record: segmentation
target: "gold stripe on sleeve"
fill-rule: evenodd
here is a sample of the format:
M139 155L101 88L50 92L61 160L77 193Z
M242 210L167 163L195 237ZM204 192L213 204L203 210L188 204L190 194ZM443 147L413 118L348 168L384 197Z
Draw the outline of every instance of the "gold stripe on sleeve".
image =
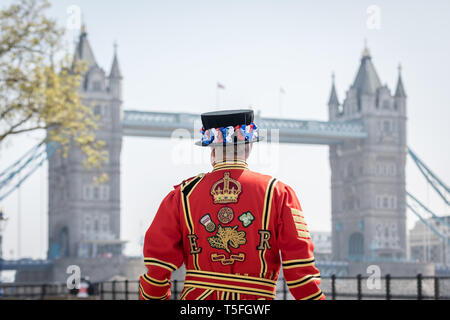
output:
M178 268L175 265L169 262L163 261L156 258L154 258L146 257L148 258L144 258L144 264L147 265L153 265L161 267L166 269L170 271L174 271Z
M320 289L315 293L310 295L302 298L299 300L316 300L320 299L320 298L323 294L321 290Z

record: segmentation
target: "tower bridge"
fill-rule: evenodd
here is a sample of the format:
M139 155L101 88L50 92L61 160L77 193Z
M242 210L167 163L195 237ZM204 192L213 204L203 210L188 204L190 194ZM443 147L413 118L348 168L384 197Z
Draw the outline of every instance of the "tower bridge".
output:
M268 141L272 141L270 133L273 130L277 130L277 140L281 143L308 144L319 144L328 145L341 143L345 140L355 140L368 137L362 122L357 120L343 122L331 121L302 120L290 119L257 117L256 122L263 131L267 132ZM144 111L125 110L122 125L124 136L137 136L170 138L177 129L185 129L193 136L198 133L193 130L196 128L200 129L197 123L200 121L200 114L184 113L158 112Z
M360 66L355 79L342 103L338 99L333 76L328 106L329 121L301 120L263 117L258 113L255 120L261 129L265 129L270 143L272 129L277 129L279 143L316 144L329 146L330 154L332 201L332 254L335 261L401 260L406 260L406 218L405 161L407 149L406 142L406 95L400 72L394 94L387 86L382 84L373 64L369 50L365 48L362 54ZM99 193L104 195L97 198L92 196L91 173L78 170L81 157L80 152L72 152L66 160L56 155L49 160L49 257L53 259L67 257L90 257L106 251L116 254L121 252L120 233L120 155L123 136L171 137L175 130L180 129L192 136L199 132L199 115L191 113L180 113L122 110L122 76L116 51L108 74L97 64L86 33L82 32L77 43L75 58L87 61L88 69L85 75L81 91L86 105L90 105L101 118L98 136L106 141L110 159L105 169L110 179ZM91 228L97 223L103 232L101 239L93 239L99 234ZM380 167L388 169L389 174L381 175Z
M255 122L267 132L267 139L270 143L272 129L278 130L279 143L328 145L331 173L332 262L320 261L325 275L328 267L341 273L360 273L367 264L389 262L384 271L388 273L430 273L429 265L407 264L407 252L405 166L407 153L406 134L406 95L400 70L395 91L391 92L388 86L382 84L373 64L370 52L366 47L363 52L357 74L342 103L338 98L333 77L328 105L329 121L301 120L263 117L258 113ZM88 67L80 89L84 104L91 106L96 114L100 116L98 137L105 140L110 159L104 168L110 180L101 186L92 185L93 174L82 168L82 153L74 147L66 159L57 154L49 158L49 245L48 258L55 264L71 261L81 264L93 257L120 256L124 242L120 240L120 156L123 136L163 137L169 139L178 128L192 135L198 134L196 121L200 119L199 114L127 110L122 109L122 77L117 52L114 52L113 61L108 74L97 64L85 31L82 31L76 47L75 59L86 61ZM105 266L104 279L114 273ZM60 280L57 275L51 280Z

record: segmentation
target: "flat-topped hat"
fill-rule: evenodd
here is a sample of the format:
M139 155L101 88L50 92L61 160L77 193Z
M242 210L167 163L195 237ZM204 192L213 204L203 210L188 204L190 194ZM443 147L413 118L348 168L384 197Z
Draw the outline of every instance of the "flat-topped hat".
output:
M254 119L254 112L250 109L240 109L238 110L225 110L209 112L201 114L201 118L203 126L201 130L202 137L200 142L199 140L194 144L202 146L213 146L234 144L251 143L256 142L261 140L258 133L258 127L253 123Z

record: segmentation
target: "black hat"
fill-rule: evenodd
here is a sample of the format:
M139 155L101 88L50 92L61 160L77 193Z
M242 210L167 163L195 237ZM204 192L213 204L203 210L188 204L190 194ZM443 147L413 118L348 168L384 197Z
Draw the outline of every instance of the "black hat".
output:
M209 112L201 114L201 118L203 126L202 131L202 139L195 144L205 146L225 145L229 144L250 143L259 141L258 130L257 126L253 123L254 117L254 112L250 109L241 109L239 110L225 110Z

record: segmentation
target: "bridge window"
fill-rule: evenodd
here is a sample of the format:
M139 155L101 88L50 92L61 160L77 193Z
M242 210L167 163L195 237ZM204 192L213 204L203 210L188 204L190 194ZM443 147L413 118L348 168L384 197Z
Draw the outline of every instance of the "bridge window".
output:
M94 186L92 185L84 185L83 188L83 199L86 200L101 200L106 201L110 199L110 187L107 185Z
M94 108L94 115L101 115L102 113L102 106L98 105L97 104Z
M359 233L353 233L349 238L348 250L348 254L349 260L362 260L364 256L364 238L362 234L362 233L357 232Z
M94 187L92 188L93 192L93 199L98 199L100 198L99 193L99 187Z
M389 167L389 172L390 176L395 176L396 174L396 164L391 164Z
M87 233L89 233L91 228L91 216L89 214L85 214L84 219L84 228Z
M90 186L84 186L83 189L83 199L85 200L89 200L91 199L90 190L91 192Z
M377 195L376 198L376 204L375 204L377 209L396 209L397 207L397 197L394 195Z
M383 198L382 207L384 208L388 208L389 206L388 197L383 197L382 200Z
M101 229L103 232L107 232L109 229L109 216L105 214L101 218Z
M97 232L99 231L99 223L98 218L94 218L94 231Z
M102 86L100 81L93 81L92 86L92 90L95 91L100 91L102 90Z
M384 100L382 104L382 108L385 109L389 109L391 108L391 104L389 100Z
M69 231L67 227L64 227L60 230L58 239L60 251L58 255L60 257L66 257L70 256L69 234Z
M103 185L105 186L100 186L100 192L101 192L100 196L101 200L109 200L109 190L110 192L109 186L107 186Z
M396 176L396 164L394 163L386 163L382 162L376 164L376 175L381 176Z
M392 125L391 121L387 120L386 120L384 121L383 122L383 131L386 133L390 133L392 130Z
M343 228L341 222L337 221L335 224L335 229L337 232L341 232Z
M352 178L353 177L354 177L353 165L352 162L349 162L347 169L347 173L348 177Z

